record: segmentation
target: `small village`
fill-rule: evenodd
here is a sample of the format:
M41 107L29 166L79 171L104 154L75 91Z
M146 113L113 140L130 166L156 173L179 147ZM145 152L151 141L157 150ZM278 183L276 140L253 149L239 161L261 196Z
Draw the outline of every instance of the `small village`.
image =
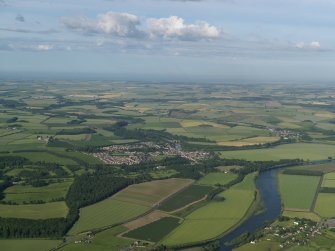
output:
M272 134L281 138L285 140L292 139L298 139L302 137L302 134L299 132L289 130L285 129L273 128L268 128L268 129Z
M178 156L185 158L193 162L196 162L205 159L209 157L209 153L201 151L183 151L179 143L168 143L161 145L151 142L144 142L136 144L113 145L101 148L101 152L93 153L92 155L102 160L105 164L120 165L132 165L141 163L151 159L159 158L161 156L167 157Z
M264 233L267 237L267 240L271 240L271 236L280 241L279 247L282 248L288 247L293 245L297 245L302 246L307 244L311 238L322 234L322 232L325 228L323 224L314 222L309 220L295 219L290 225L286 226L281 226L281 224L272 225L264 229Z

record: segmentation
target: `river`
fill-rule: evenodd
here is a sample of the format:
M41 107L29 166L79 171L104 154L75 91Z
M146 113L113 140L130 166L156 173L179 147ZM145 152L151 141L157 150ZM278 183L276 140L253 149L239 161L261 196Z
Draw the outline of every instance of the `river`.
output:
M224 236L220 240L220 251L230 251L235 247L239 245L239 243L232 245L225 245L225 243L231 241L242 234L247 232L254 233L256 229L262 227L266 222L275 220L280 214L281 210L281 201L279 193L277 189L277 175L278 169L273 169L268 171L260 172L256 179L256 186L259 192L262 201L262 205L264 209L261 213L253 215L246 220L244 222L231 232Z

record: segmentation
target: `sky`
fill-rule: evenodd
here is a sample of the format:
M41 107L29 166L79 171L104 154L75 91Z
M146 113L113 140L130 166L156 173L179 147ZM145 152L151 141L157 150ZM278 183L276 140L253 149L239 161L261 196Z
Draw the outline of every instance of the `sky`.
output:
M335 31L335 0L136 0L0 0L0 76L31 77L52 76L56 78L89 78L123 80L221 82L235 81L240 82L335 82Z

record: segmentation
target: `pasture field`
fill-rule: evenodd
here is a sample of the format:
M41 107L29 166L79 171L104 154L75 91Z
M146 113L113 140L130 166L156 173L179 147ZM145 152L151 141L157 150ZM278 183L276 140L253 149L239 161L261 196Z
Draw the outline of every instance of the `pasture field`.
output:
M327 164L311 165L307 165L292 167L292 169L306 170L315 171L320 171L324 173L324 177L332 179L331 177L332 177L331 173L326 173L329 172L334 172L335 170L335 164L333 163L325 163Z
M16 218L37 219L42 219L55 218L66 217L68 210L67 205L63 202L49 202L51 203L40 204L18 205L4 205L0 204L0 217L9 218Z
M39 162L37 161L45 162L49 162L58 163L62 165L75 165L77 164L74 160L67 158L57 156L47 152L16 152L18 153L13 153L13 155L18 156L24 157L32 161L33 162Z
M335 172L330 172L332 173L328 173L324 175L324 179L333 180L335 180ZM335 169L335 164L334 167Z
M314 210L314 211L320 215L320 216L329 218L331 217L335 217L335 209L334 211L335 205L335 194L333 193L320 193L319 192Z
M87 243L83 242L79 243L71 243L67 245L60 249L62 251L118 251L125 247L130 246L133 242L134 241L128 239L117 237L117 235L127 230L126 229L126 228L122 226L119 226L115 227L99 233L95 235L93 239L91 239L91 243Z
M65 198L66 195L69 188L72 183L72 180L68 180L60 183L53 183L46 186L40 187L34 187L30 185L15 185L8 188L4 191L5 196L4 201L10 201L14 202L18 204L23 204L23 202L27 202L32 201L41 200L49 202L53 199Z
M322 186L323 187L330 187L335 188L335 179L323 179Z
M170 212L181 208L186 206L191 203L199 200L203 198L210 192L213 188L209 186L199 185L192 185L177 193L162 203L159 207L159 209L165 211Z
M259 251L263 250L270 251L279 251L280 249L279 244L280 246L280 243L275 241L260 240L262 241L257 241L256 244L251 244L249 243L241 246L232 250L237 251L254 251L259 250Z
M282 214L284 216L292 218L298 218L302 219L303 218L312 220L316 222L319 222L321 219L321 217L316 214L312 212L300 211L292 211L284 210Z
M256 136L258 137L244 138L246 139L228 141L224 141L218 142L219 145L230 146L242 146L255 145L269 143L277 141L281 138L273 136Z
M227 184L236 178L237 178L238 175L233 173L213 172L215 173L210 173L208 174L197 182L197 184L202 185L214 186L215 185L225 185Z
M96 229L120 223L131 219L140 215L144 213L150 209L150 207L127 202L121 201L114 199L109 198L97 203L80 209L80 214L79 219L74 225L69 232L69 234L75 234L89 230Z
M224 151L220 152L220 156L224 158L239 159L244 159L252 161L267 160L293 159L298 158L306 160L321 160L326 159L331 156L334 156L335 152L335 145L322 144L298 143L293 144L289 144L277 146L272 148L260 149L245 150L229 151Z
M285 209L304 209L308 210L311 209L312 203L317 191L316 191L321 177L315 176L291 175L279 174L278 178L279 184L279 189L281 197L282 202L284 205Z
M230 229L240 222L247 213L255 198L254 197L255 186L254 181L255 177L255 173L246 176L242 182L219 194L219 196L226 199L223 201L218 201L210 202L202 207L194 211L187 216L182 224L174 230L165 238L161 242L164 244L169 246L194 243L211 239L217 237Z
M169 233L179 225L180 220L179 218L171 217L165 217L158 220L148 224L144 226L130 231L123 235L123 236L135 239L144 240L152 242L157 242L167 235Z
M47 251L55 247L61 243L63 241L59 240L38 239L0 239L0 244L1 250L6 251Z
M113 199L130 203L151 207L158 203L167 197L175 193L181 189L190 185L194 182L190 179L183 179L171 178L173 179L160 180L142 183L134 185L129 186L112 197Z
M162 170L155 170L151 172L150 171L150 176L155 179L169 178L170 177L177 174L178 172L176 170L170 169L166 169Z

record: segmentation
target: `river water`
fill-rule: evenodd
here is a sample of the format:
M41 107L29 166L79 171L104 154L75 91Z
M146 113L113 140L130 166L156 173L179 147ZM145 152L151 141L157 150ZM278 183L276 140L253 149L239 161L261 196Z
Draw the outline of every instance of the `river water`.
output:
M260 172L256 179L256 186L259 192L262 201L262 205L264 209L261 213L253 215L246 220L244 222L231 232L224 236L220 240L220 251L227 251L231 250L238 245L238 243L234 245L225 245L225 243L231 241L242 234L247 232L254 233L256 229L262 227L266 222L275 220L280 214L281 210L281 201L279 193L277 189L277 179L276 177L278 170L273 169L268 171Z

